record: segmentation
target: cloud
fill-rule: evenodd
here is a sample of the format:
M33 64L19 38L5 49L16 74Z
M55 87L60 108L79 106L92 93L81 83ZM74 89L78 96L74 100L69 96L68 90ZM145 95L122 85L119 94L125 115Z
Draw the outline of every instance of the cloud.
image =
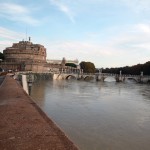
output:
M0 17L10 20L14 21L21 22L31 25L38 25L39 23L39 21L35 19L31 16L31 14L30 10L23 6L17 4L11 3L0 3Z
M73 13L71 12L70 8L66 5L63 3L59 1L61 0L50 0L50 2L51 4L56 6L60 11L66 14L71 21L72 22L74 23L75 22Z
M136 13L138 13L138 14L142 12L149 12L150 10L150 6L149 8L150 4L150 1L148 0L131 0L133 1L129 0L119 0L122 2L129 8Z
M3 38L11 40L17 40L24 37L25 35L21 33L16 32L3 27L0 27L0 38L2 39Z
M0 51L4 50L6 47L11 46L13 42L18 42L19 40L24 38L26 36L24 34L13 31L3 27L0 27Z
M146 34L150 34L150 25L148 24L141 24L143 23L135 25L135 28L140 31Z
M89 40L86 39L81 41L77 40L59 41L48 41L45 38L42 42L40 38L40 43L46 47L47 49L47 58L50 59L62 59L62 57L66 57L66 59L79 59L79 61L90 61L95 63L96 67L117 67L129 65L133 65L139 63L144 63L149 60L150 52L150 45L149 41L150 37L149 31L150 25L148 24L141 23L126 27L123 27L127 29L123 31L123 29L118 32L114 31L116 33L108 40L106 40L102 42L99 41L95 42L95 39ZM25 37L25 35L21 33L16 32L3 27L0 27L0 50L2 50L6 48L7 47L12 45L12 43L17 42ZM94 37L97 38L97 36Z
M64 53L66 53L71 56L76 55L87 55L87 56L91 55L95 55L95 54L103 56L101 55L111 55L111 52L105 51L103 51L102 46L101 47L98 43L96 46L96 44L91 42L91 43L84 41L86 42L81 41L83 42L77 41L63 41L59 42L52 42L48 45L49 49L56 49L54 50L58 51L63 54Z
M104 6L109 5L113 5L111 6L115 5L128 7L129 9L135 13L140 14L138 13L145 12L150 12L150 0L112 0L114 1L110 0L78 0L77 2L83 5L81 6L84 7L84 5L88 5L92 6L92 4L100 5L103 4L107 4Z
M80 61L90 61L96 63L98 66L97 60L101 60L102 56L104 58L112 57L113 55L113 54L110 49L108 51L107 48L97 43L97 44L91 42L85 41L52 41L54 42L50 41L45 44L45 46L47 49L47 58L50 59L62 59L64 56L67 59L78 59Z
M71 41L52 41L46 42L50 44L45 45L47 49L47 55L49 59L53 58L62 59L60 58L65 57L68 59L79 59L79 61L85 60L86 61L91 61L95 63L97 67L119 67L129 65L134 65L138 63L144 63L149 60L150 52L150 45L149 41L150 37L149 31L150 33L150 26L149 24L139 23L140 24L128 25L130 26L125 26L121 29L116 28L113 35L107 39L103 40L105 41L97 40L100 36L94 33L94 37L93 38L93 34L91 39L85 39L81 41L77 40ZM101 34L103 33L98 33Z
M123 66L126 65L133 65L139 63L144 63L147 61L149 61L150 51L150 45L149 41L150 37L149 31L150 33L150 26L149 24L139 23L140 24L131 25L127 27L126 26L126 30L121 30L108 41L106 45L108 45L112 52L113 53L115 54L115 58L121 61L117 63L120 65L123 64ZM117 67L117 64L116 65Z

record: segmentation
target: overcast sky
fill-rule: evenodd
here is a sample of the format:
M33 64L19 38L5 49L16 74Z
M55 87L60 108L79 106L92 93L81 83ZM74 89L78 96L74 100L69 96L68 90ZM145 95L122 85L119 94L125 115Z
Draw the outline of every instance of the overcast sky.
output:
M12 45L12 43L17 42L22 40L26 40L26 32L28 37L31 36L31 41L36 44L41 44L45 46L47 50L47 59L62 59L63 56L67 59L77 59L80 61L90 61L94 63L96 67L120 67L134 65L140 63L144 63L150 60L150 0L23 0L0 0L0 51Z

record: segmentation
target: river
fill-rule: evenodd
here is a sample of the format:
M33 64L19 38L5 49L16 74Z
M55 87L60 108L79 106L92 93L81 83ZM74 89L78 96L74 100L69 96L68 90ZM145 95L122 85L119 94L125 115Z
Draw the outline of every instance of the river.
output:
M31 95L36 102L46 113L68 136L81 150L150 150L150 85L142 84L138 84L134 82L130 81L123 83L117 83L111 79L109 79L105 82L98 82L92 81L88 82L84 81L68 80L40 81L33 84L32 91Z

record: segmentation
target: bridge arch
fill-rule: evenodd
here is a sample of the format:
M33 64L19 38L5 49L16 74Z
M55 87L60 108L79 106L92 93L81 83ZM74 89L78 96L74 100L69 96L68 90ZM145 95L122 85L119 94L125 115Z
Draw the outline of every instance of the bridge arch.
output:
M95 78L92 76L88 75L84 77L84 80L93 80Z
M109 82L109 79L112 79L113 82L113 80L116 81L116 77L114 76L104 76L103 78L103 82L104 81L108 80Z
M77 78L73 75L68 75L64 78L67 80L71 77L73 77L75 79Z
M125 80L132 80L136 82L138 82L138 79L134 77L126 77Z

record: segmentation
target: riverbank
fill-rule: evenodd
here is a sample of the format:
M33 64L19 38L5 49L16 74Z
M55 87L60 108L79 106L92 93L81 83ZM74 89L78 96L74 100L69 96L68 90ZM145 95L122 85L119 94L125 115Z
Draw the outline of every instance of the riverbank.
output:
M8 76L6 76L6 77L0 88L0 117L1 115L0 124L0 150L10 150L8 149L15 150L76 150L78 149L66 136L55 124L52 120L48 118L45 114L32 100L24 91L20 85L12 78Z

